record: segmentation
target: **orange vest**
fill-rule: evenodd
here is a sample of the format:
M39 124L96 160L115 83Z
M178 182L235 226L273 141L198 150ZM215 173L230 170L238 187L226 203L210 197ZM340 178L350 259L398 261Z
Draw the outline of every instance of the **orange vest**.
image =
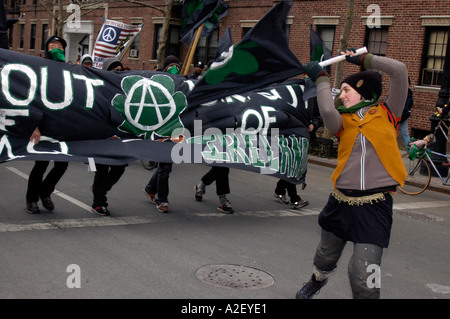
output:
M343 127L340 133L339 142L337 166L331 177L335 187L336 182L349 158L358 134L362 133L373 146L383 166L391 177L403 187L407 173L399 151L397 140L396 127L392 122L392 116L382 104L371 107L362 120L356 113L342 113L343 123Z

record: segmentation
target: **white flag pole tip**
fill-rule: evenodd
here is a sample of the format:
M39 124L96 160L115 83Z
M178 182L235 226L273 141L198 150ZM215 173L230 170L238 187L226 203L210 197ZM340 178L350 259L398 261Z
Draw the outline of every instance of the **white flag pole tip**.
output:
M319 63L320 66L325 67L335 63L340 62L345 60L345 55L341 55L325 60ZM366 47L362 47L362 48L357 49L355 55L356 56L363 54L368 53L368 51Z

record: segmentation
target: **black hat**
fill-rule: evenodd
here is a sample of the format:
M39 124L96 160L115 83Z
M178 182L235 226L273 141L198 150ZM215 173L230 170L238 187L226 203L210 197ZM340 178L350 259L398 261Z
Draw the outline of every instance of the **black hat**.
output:
M52 43L53 42L59 41L62 45L65 52L66 45L67 47L67 42L62 38L58 36L54 35L53 35L46 40L44 49L45 57L49 59L50 59L50 55L48 49L48 44Z
M382 76L380 73L373 71L364 71L362 72L356 73L349 76L344 79L341 84L346 83L354 89L366 100L372 100L374 93L377 100L381 95L382 91Z
M204 66L203 62L200 61L196 63L194 67L199 67L203 69L204 67Z
M179 65L180 62L179 62L178 58L172 55L170 55L165 58L163 66L163 70L165 71L167 70L169 66L175 65Z

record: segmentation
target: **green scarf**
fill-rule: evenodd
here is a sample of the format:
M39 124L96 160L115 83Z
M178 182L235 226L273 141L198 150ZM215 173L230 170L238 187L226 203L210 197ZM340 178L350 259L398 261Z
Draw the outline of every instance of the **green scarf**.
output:
M371 100L364 100L348 108L342 105L338 107L337 108L338 112L341 113L354 113L360 109L364 107L369 106L376 103L377 99L378 99L375 93L373 93L373 96Z
M58 48L51 50L49 53L51 59L55 61L65 62L65 55L64 51Z

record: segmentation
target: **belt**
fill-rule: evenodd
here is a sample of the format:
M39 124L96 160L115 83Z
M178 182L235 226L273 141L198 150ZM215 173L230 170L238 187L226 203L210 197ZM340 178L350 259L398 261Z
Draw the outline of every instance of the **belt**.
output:
M361 205L369 203L370 204L385 200L385 194L383 193L377 193L365 196L356 197L348 196L336 189L333 189L332 194L333 197L340 202L344 202L351 206L354 205Z

